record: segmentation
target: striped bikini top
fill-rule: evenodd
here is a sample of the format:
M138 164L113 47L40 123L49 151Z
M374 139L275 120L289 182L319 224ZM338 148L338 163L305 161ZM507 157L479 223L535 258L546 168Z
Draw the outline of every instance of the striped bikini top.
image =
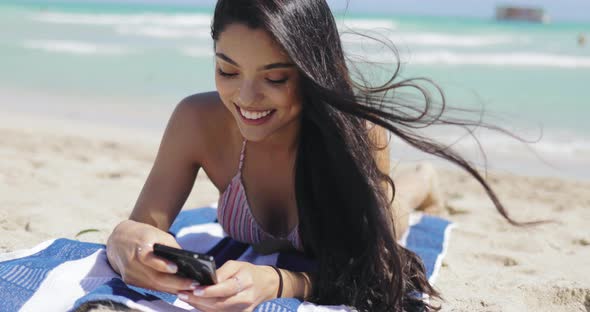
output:
M298 225L285 237L281 237L275 236L265 231L252 213L246 194L242 179L242 171L245 155L246 140L244 140L240 156L238 172L231 181L229 185L220 197L218 204L217 216L220 224L226 233L235 240L256 246L262 243L268 243L278 245L288 243L297 250L303 251L303 247L301 241L298 230Z

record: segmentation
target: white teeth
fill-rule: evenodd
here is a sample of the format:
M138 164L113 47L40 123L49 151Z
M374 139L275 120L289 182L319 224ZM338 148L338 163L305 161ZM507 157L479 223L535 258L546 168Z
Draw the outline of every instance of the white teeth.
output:
M252 120L256 120L267 116L268 115L273 111L271 110L260 112L253 112L242 109L244 108L239 108L239 110L241 114L244 118Z

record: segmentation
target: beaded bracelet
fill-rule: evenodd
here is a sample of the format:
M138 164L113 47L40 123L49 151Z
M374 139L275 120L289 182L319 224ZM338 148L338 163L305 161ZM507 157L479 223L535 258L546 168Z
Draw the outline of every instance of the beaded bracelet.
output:
M269 266L272 268L276 271L279 277L279 287L277 293L277 298L281 298L283 289L283 279L282 274L279 269L275 266Z

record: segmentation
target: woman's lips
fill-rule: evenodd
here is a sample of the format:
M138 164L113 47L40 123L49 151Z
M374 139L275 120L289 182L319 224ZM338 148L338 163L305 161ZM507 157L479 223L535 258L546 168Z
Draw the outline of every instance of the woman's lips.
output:
M265 123L272 118L272 117L276 111L275 109L267 110L261 110L255 111L247 110L243 109L238 106L234 104L242 120L245 124L252 125L260 125ZM256 118L258 113L259 114L264 112L268 112L268 114L262 117ZM244 116L248 114L248 117Z

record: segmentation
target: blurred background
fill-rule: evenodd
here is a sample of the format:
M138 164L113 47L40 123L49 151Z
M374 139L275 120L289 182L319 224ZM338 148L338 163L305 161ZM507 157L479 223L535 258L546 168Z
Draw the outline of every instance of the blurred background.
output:
M579 179L590 179L590 9L590 2L582 0L540 1L450 0L446 1L332 0L331 4L342 32L358 31L390 40L398 50L401 69L400 78L425 77L433 79L445 91L448 105L484 111L484 120L504 127L534 144L525 144L502 133L476 130L476 134L485 150L487 159L480 153L475 141L464 137L465 131L458 129L427 130L426 134L450 144L477 164L498 170L530 175L556 176ZM0 112L13 112L149 130L160 135L176 103L189 94L214 90L214 62L210 26L215 1L146 0L140 1L16 1L0 0ZM398 58L381 44L347 33L342 37L348 55L381 63L371 77L377 83L395 68ZM392 155L395 159L413 161L429 158L401 144L393 146ZM360 64L360 69L369 72L373 68ZM480 118L477 113L469 118Z

